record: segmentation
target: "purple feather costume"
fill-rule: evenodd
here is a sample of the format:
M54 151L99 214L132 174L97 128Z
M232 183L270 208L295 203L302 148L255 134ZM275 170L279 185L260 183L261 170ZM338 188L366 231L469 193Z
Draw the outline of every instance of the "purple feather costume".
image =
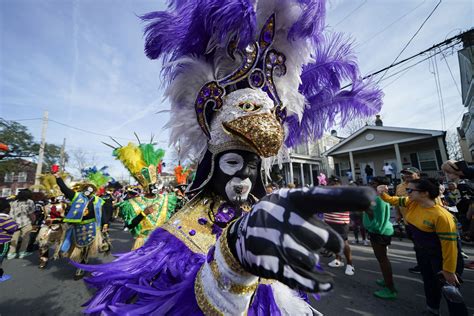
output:
M86 279L87 284L98 290L87 303L86 313L132 315L191 315L214 314L285 315L311 315L317 312L308 305L299 293L276 281L260 279L253 291L233 294L212 275L232 273L223 262L223 249L226 243L222 229L232 217L223 213L225 201L206 189L213 174L216 155L230 149L241 149L261 153L255 146L234 139L223 131L221 123L227 123L230 119L252 117L237 108L241 101L262 101L258 108L260 117L276 119L285 135L284 146L291 147L305 141L318 138L340 118L344 123L356 117L373 115L381 109L382 92L369 82L362 82L350 45L340 34L323 35L325 7L325 0L173 0L168 11L148 13L141 18L147 22L145 52L150 59L162 59L164 67L162 73L167 88L166 95L171 102L170 141L172 145L180 144L182 159L190 155L201 157L195 180L187 190L198 195L165 224L150 235L145 245L134 251L119 255L114 262L94 266L78 265L84 269L92 272L92 277ZM233 274L242 284L256 284L256 277ZM258 190L253 192L258 198L264 194L261 176L255 185ZM340 90L344 79L353 82L351 90ZM206 306L202 298L203 294L209 298L218 308ZM262 163L265 169L274 157L265 156ZM212 262L219 262L218 271L212 270ZM285 152L277 149L275 155L282 156ZM206 107L212 101L213 107Z

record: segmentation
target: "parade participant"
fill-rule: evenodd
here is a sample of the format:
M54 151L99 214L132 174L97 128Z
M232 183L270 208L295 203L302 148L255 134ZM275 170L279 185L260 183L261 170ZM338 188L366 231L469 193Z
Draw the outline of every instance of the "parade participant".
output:
M271 314L312 315L314 310L302 299L302 291L323 292L332 289L331 278L319 265L318 249L325 247L337 253L341 250L342 242L337 233L313 216L315 211L361 210L370 206L374 192L366 188L325 188L321 187L290 190L283 189L266 196L263 181L262 166L268 176L275 155L284 158L287 151L282 145L292 146L318 135L339 116L346 120L357 114L376 113L380 108L380 91L358 81L351 91L339 91L342 80L349 70L351 80L356 80L357 66L351 58L349 47L341 37L323 38L324 1L309 5L302 1L258 1L254 6L244 1L174 1L169 12L153 12L143 18L148 21L146 51L151 58L161 58L170 63L163 73L169 75L170 84L166 93L171 102L170 143L181 145L180 155L201 154L196 174L187 191L195 197L164 225L153 232L141 248L121 256L114 262L96 266L80 266L94 273L86 282L98 290L87 304L87 313L178 315Z
M95 256L100 252L100 248L104 242L102 233L108 232L108 225L110 218L103 216L102 209L104 201L96 195L97 188L97 184L103 185L104 178L103 175L91 175L89 180L100 180L96 185L91 182L84 182L79 185L77 191L72 190L66 185L61 177L59 172L54 173L58 186L65 197L71 201L63 222L69 225L63 237L60 250L62 256L69 258L76 262L87 263L89 259ZM75 272L74 279L79 281L84 275L84 271L79 268Z
M164 224L170 217L175 207L177 197L173 194L158 194L163 185L159 183L160 166L165 153L163 149L155 149L152 143L136 145L130 142L128 145L114 149L114 156L127 168L130 173L140 184L146 193L142 196L139 196L125 200L117 205L121 217L123 218L125 227L130 231L135 239L132 250L139 248L144 244L149 234L156 228Z
M6 281L12 277L4 273L2 266L2 262L7 255L10 245L10 241L13 235L18 228L18 224L9 216L10 208L10 204L6 198L0 198L0 282Z
M10 204L11 208L10 215L14 221L18 224L19 229L13 235L11 240L10 249L7 258L12 259L16 258L18 249L20 259L33 254L27 250L28 247L32 229L33 229L32 224L35 220L35 205L31 198L33 193L27 189L22 189L18 194L15 200Z
M326 223L340 235L344 242L343 252L346 259L346 263L345 274L351 276L355 274L355 269L352 260L352 254L350 246L348 240L349 226L350 222L350 212L346 211L342 212L337 212L325 213L323 216L324 222ZM327 264L329 265L327 266L335 268L344 266L344 263L340 254L336 253L335 259ZM329 186L340 186L341 184L340 179L335 177L331 177L329 181Z
M43 269L46 267L49 260L49 251L52 245L54 247L55 251L52 259L57 259L59 255L61 240L65 229L63 221L67 204L63 202L63 197L58 185L56 183L55 177L49 173L41 176L41 182L42 188L50 199L49 203L44 206L44 222L41 227L38 234L37 240L39 247L39 253L40 259L39 268Z
M439 195L439 185L434 181L427 179L417 179L409 182L406 190L408 197L392 197L387 194L389 188L385 185L378 186L377 190L384 201L394 205L401 205L407 208L406 215L407 227L413 238L417 260L423 280L427 307L427 311L435 315L439 314L440 303L443 283L439 281L441 277L448 285L459 286L458 274L462 274L463 266L463 260L458 250L457 230L455 218L443 207L434 201ZM453 300L445 295L450 315L467 315L467 309L464 303Z
M367 210L363 215L363 223L368 232L370 241L376 258L379 264L383 277L383 279L376 280L377 285L383 286L383 289L374 292L374 295L379 298L386 299L397 299L397 292L394 285L392 269L390 261L387 255L388 246L390 245L392 236L394 232L393 226L390 220L391 212L389 204L377 197L375 206L371 210ZM379 185L387 185L389 184L385 177L375 177L370 184L376 190Z

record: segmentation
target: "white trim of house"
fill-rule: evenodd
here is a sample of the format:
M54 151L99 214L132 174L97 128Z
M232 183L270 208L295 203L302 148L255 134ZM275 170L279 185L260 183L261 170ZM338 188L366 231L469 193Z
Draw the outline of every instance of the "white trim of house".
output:
M379 144L375 147L381 147L398 143L408 142L416 140L426 139L438 136L443 136L445 131L435 130L418 129L410 128L393 127L381 126L364 126L364 127L339 143L322 154L326 156L347 153L355 151L368 149L374 147L374 145L364 146L356 148L353 148L346 150L337 151L337 149L348 143L355 138L363 133L368 130L389 131L396 132L409 133L413 133L420 134L425 136L414 137L405 139L395 142L387 142Z

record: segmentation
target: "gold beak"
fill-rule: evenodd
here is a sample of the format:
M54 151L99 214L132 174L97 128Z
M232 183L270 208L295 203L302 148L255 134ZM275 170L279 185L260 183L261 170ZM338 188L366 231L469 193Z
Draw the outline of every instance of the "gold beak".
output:
M263 114L259 114L243 116L228 122L222 122L224 131L237 137L242 141L256 150L259 155L265 158L276 155L282 145L284 136L284 131L280 123L272 113L264 113Z

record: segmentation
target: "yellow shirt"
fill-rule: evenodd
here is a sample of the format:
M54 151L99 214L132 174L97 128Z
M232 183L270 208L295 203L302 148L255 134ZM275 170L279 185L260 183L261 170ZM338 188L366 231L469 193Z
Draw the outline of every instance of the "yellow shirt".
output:
M380 196L384 201L395 206L401 206L406 208L406 217L407 222L426 234L419 241L414 235L415 244L423 243L433 237L430 235L435 233L440 242L443 261L443 270L449 272L454 273L456 269L458 251L457 248L457 231L455 219L451 213L438 204L435 204L433 207L427 208L421 206L416 202L411 200L407 197L392 197L384 193Z

